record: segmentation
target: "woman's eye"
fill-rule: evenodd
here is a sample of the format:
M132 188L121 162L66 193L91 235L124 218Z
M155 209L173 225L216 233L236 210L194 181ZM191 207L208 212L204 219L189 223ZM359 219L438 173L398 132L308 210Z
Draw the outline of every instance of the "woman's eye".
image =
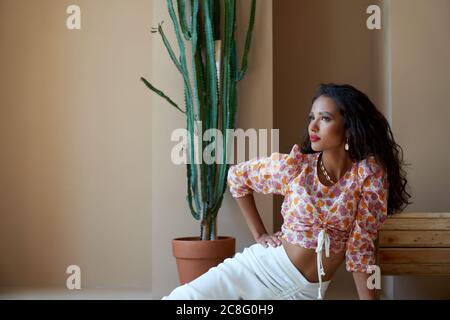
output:
M328 122L329 120L330 122L331 118L324 116L320 118ZM314 120L314 117L312 116L307 117L309 118L309 122L310 121Z

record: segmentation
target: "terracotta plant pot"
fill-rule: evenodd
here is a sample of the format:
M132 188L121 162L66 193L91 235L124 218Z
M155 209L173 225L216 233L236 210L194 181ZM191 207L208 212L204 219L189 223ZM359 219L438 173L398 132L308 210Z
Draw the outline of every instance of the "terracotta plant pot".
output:
M216 266L225 260L226 258L233 257L235 253L235 238L223 236L216 240L204 241L199 240L199 237L189 237L173 239L172 244L173 254L176 259L179 279L181 285L191 281L208 271L211 268Z

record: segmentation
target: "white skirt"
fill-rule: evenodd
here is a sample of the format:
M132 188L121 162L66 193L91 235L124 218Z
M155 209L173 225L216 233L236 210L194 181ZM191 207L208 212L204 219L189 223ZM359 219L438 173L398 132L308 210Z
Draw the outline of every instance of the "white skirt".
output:
M262 244L257 243L247 248L241 253L236 253L233 258L227 258L220 264L191 282L175 288L169 295L162 298L164 300L264 300L314 300L318 298L319 282L313 283L309 282L290 260L282 246L265 248ZM321 291L323 298L331 280L322 282Z

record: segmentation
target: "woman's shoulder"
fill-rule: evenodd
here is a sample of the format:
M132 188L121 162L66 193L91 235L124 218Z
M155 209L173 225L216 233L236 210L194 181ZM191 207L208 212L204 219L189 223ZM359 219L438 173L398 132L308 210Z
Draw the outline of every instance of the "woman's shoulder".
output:
M262 159L266 163L265 167L269 167L270 169L282 172L287 172L290 174L294 174L300 171L308 164L314 155L310 154L302 153L299 144L295 144L289 149L290 151L286 152L274 152L270 154L270 156Z
M287 165L298 167L302 167L313 160L316 154L312 153L302 153L301 148L298 144L294 144L294 145L290 147L288 152L286 153L273 153L271 157L273 157L273 159L277 157L281 157L284 161L283 162Z
M358 163L358 176L363 180L369 176L374 176L378 178L379 178L385 175L385 171L382 165L377 159L374 155L371 155L360 161Z

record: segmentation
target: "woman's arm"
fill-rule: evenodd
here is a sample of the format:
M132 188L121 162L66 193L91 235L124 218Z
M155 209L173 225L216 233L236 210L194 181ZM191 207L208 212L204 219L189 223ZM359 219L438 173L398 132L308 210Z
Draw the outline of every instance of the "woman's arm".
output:
M357 272L353 272L353 276L357 290L360 300L378 300L379 298L378 290L374 288L375 289L369 289L367 285L367 279L372 275L369 273Z
M353 277L357 288L360 299L377 299L377 292L375 289L371 290L367 285L367 280L372 273L368 271L376 264L376 246L375 242L378 236L378 231L386 220L387 214L388 183L387 176L382 167L369 162L365 170L370 172L363 180L360 197L351 231L346 244L346 270L353 273Z
M240 209L244 216L248 226L255 240L267 232L265 228L259 213L256 206L253 194L249 194L243 197L236 198L236 200Z
M289 182L295 175L301 167L304 155L300 153L298 145L295 145L289 154L272 153L270 157L255 157L250 160L230 166L228 173L227 183L229 186L232 197L237 198L242 197L253 192L267 194L278 194L285 195Z
M253 194L249 194L242 197L236 198L239 207L244 216L248 226L256 242L260 243L267 247L267 245L276 246L281 245L281 242L276 235L269 235L267 232L256 206Z
M232 197L236 199L237 203L245 218L251 232L255 240L265 246L270 245L274 246L281 245L281 241L278 237L279 233L273 235L269 235L266 230L257 209L253 195L253 192L267 194L278 194L285 195L289 182L301 168L302 162L305 156L300 152L298 144L294 146L289 154L284 154L276 152L272 153L270 157L255 157L248 161L239 163L231 166L228 171L227 183L229 187Z

